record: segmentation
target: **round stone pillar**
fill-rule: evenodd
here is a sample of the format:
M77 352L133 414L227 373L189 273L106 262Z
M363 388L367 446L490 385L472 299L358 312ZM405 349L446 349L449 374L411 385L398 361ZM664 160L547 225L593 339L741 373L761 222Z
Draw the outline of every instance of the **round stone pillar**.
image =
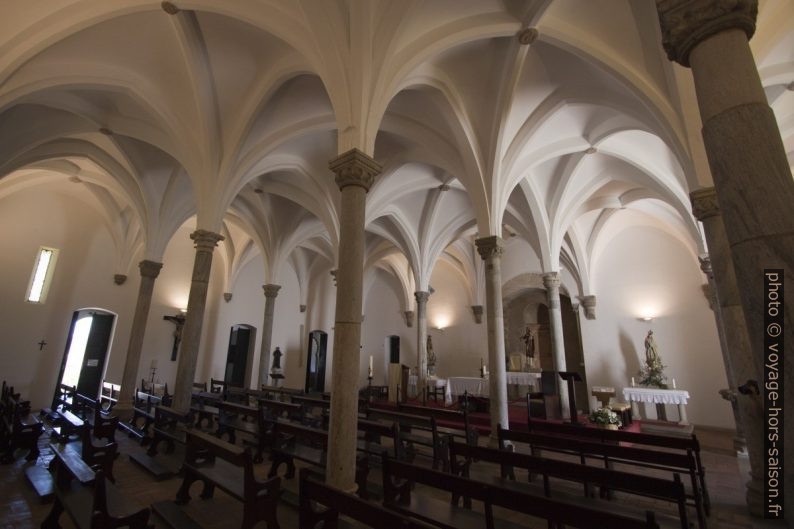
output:
M425 291L415 291L416 305L417 329L417 397L424 401L427 382L427 313L426 308L430 293Z
M195 244L196 252L187 309L186 319L182 332L182 341L178 361L174 393L173 408L183 413L189 410L199 348L214 248L224 239L222 235L202 229L198 229L190 235Z
M763 413L761 399L753 393L747 394L736 392L736 388L751 380L760 381L753 358L730 249L714 187L691 192L692 212L703 225L709 250L709 271L713 275L719 314L722 324L726 349L726 369L729 379L729 389L735 391L738 416L737 429L743 429L750 463L750 480L747 484L747 502L753 514L762 515L764 510L763 499L763 436Z
M543 274L543 283L547 293L551 345L555 372L566 371L566 362L562 318L560 300L559 294L560 280L557 272ZM567 386L558 376L556 380L560 401L562 417L569 419L570 413Z
M141 279L139 287L135 311L132 322L127 352L121 385L119 400L117 407L120 411L132 409L133 395L135 390L143 341L149 314L154 284L162 267L162 263L146 260L142 260L139 265Z
M264 319L263 321L259 368L259 385L268 385L268 378L270 358L270 351L272 343L272 336L275 300L279 291L282 286L271 284L262 285L264 291L265 299Z
M782 308L783 329L777 344L790 348L794 340L794 293L790 287L794 282L794 216L790 213L794 198L794 181L775 117L768 103L749 45L749 39L754 32L758 5L756 0L723 1L707 0L656 0L664 47L670 59L691 68L703 127L702 133L732 259L749 340L749 350L759 376L764 376L767 356L764 319L766 314L765 270L778 270L784 301ZM794 520L794 472L786 467L783 478L786 515L789 521ZM781 353L777 357L777 371L782 379L794 377L794 355ZM794 421L784 421L784 452L789 458L794 452ZM784 384L782 398L794 403L794 384ZM773 514L778 512L768 505L764 511Z
M504 249L503 240L496 235L475 240L476 247L485 265L486 307L486 320L488 340L489 364L489 391L491 436L490 445L496 445L497 424L501 424L502 428L509 429L509 423L506 376L506 365L501 270L501 259Z
M365 239L365 211L366 195L375 178L382 170L381 166L370 157L357 149L353 149L330 161L329 168L337 175L335 180L341 192L339 259L337 274L337 290L332 369L332 390L326 471L326 483L346 491L356 490L355 476L357 437L359 369Z

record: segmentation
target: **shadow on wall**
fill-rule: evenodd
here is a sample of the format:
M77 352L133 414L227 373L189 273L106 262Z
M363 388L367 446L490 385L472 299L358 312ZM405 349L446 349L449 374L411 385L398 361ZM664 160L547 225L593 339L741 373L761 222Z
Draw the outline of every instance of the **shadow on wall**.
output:
M628 383L632 376L636 376L640 368L640 362L636 347L631 337L622 329L619 336L620 350L624 358L624 363L627 372L624 373L624 380Z

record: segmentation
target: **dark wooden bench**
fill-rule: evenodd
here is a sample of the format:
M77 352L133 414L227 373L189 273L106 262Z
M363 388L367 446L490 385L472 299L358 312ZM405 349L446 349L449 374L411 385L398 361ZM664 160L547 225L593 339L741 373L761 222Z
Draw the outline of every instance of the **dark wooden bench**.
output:
M57 440L63 443L79 438L79 434L85 422L69 410L59 409L54 411L55 417L52 430L52 437Z
M142 508L129 501L113 484L106 481L102 471L92 473L90 481L85 478L82 471L71 466L73 462L65 460L59 466L55 489L55 501L51 511L41 525L41 529L60 529L58 520L63 512L67 512L77 529L113 529L123 527L131 529L146 529L150 513L149 508Z
M266 446L267 436L264 413L260 406L251 406L230 402L218 402L219 411L217 436L221 437L226 434L229 443L236 444L236 432L241 432L249 435L253 438L256 449L254 457L254 463L259 463L263 461L263 453Z
M330 412L330 400L300 395L290 395L290 402L301 405L304 409L304 420L309 422L313 427L327 429Z
M31 413L29 401L22 400L19 394L14 392L13 388L8 386L4 383L0 400L0 447L2 451L0 462L5 463L10 463L14 461L14 454L19 449L27 449L26 461L35 461L39 456L38 440L43 431L43 423Z
M193 392L206 392L207 390L207 386L206 382L201 383L197 382L192 383L192 388Z
M250 400L251 400L248 392L249 390L245 388L228 385L227 386L224 393L224 401L247 405L251 404Z
M658 529L654 513L648 510L642 518L594 510L555 499L469 479L401 462L384 457L383 468L384 505L399 512L422 520L445 529L516 529L527 526L494 517L493 507L497 507L547 520L549 527L566 526L588 529ZM460 507L453 501L438 500L428 495L410 492L416 483L450 493L453 499L467 497L482 503L482 512Z
M474 477L501 486L507 486L585 506L592 509L636 515L638 511L631 505L620 502L603 501L593 498L593 487L597 486L604 490L613 490L636 496L671 502L678 507L678 519L658 514L656 519L662 527L689 529L686 504L687 495L678 473L674 474L674 480L668 480L539 457L510 451L471 446L456 442L452 439L449 444L451 473L471 478L471 467L474 462L484 462L500 465L500 476L484 474L485 478ZM526 469L529 474L540 474L543 479L542 485L515 482L514 468ZM583 495L573 495L570 489L558 488L556 479L581 484L583 488ZM549 478L555 478L554 487Z
M687 494L691 498L696 510L699 528L706 528L706 517L694 454L690 450L686 453L679 453L609 444L557 435L544 435L504 429L499 424L498 429L499 447L505 447L508 443L523 443L528 445L532 455L538 455L540 450L573 455L583 464L590 460L594 460L606 468L612 468L613 464L618 463L628 467L647 468L670 472L671 476L677 473L688 474L691 487Z
M403 451L407 461L412 462L417 454L416 445L424 446L430 448L432 452L431 456L433 461L432 468L448 471L449 456L447 450L447 442L448 436L439 434L435 418L431 416L417 415L370 407L365 411L368 418L374 420L380 420L398 423L400 443L404 444Z
M138 389L134 392L133 403L133 412L128 422L120 424L128 432L129 437L138 439L142 445L146 445L151 438L151 427L154 422L154 409L158 406L170 406L171 402L171 397L167 392L167 387L163 395L159 395Z
M104 438L111 442L115 441L115 432L119 424L119 418L111 415L103 410L101 406L100 401L76 392L75 397L76 404L75 409L75 414L86 423L91 424L93 436L97 438Z
M164 452L169 455L174 451L177 444L184 445L186 440L185 431L191 428L193 420L191 414L181 414L169 407L159 406L154 409L155 418L151 431L151 438L146 452L134 452L130 454L130 460L137 464L152 475L157 480L168 479L177 473L179 464L158 452L159 445L164 442L166 446Z
M340 514L352 519L370 528L407 529L430 529L434 527L378 505L361 499L354 495L324 484L318 480L309 469L301 469L299 480L299 529L314 529L322 522L324 528L351 527L340 518Z
M304 391L299 389L271 386L263 384L261 385L259 390L249 390L249 394L257 398L264 398L272 400L289 400L291 396L296 395L301 396L306 394Z
M399 403L398 406L398 411L415 415L421 415L435 418L437 423L439 434L450 435L464 438L469 444L477 444L479 437L479 432L470 424L469 415L467 410L454 410L437 407L428 407L416 405Z
M191 411L195 413L196 419L195 428L201 428L203 422L206 421L209 428L212 428L215 423L216 418L219 414L218 403L222 402L222 396L220 393L206 392L197 392L192 394L191 401Z
M289 480L295 476L295 459L316 466L321 472L325 472L328 435L327 431L277 419L273 424L272 431L271 458L272 461L268 477L277 476L279 468L283 463L286 467L284 477ZM358 453L356 461L355 481L358 487L357 494L363 499L367 499L367 478L369 471L369 460L366 454Z
M686 437L661 435L621 430L611 430L599 428L584 428L570 424L531 420L528 424L528 432L544 435L561 435L590 440L603 443L626 443L632 446L641 446L666 449L683 453L692 452L694 456L706 514L710 515L710 501L705 479L705 469L702 463L700 445L696 435L692 434Z
M224 394L227 389L227 382L217 379L210 378L209 391L215 393Z
M186 446L185 461L183 466L184 478L176 497L176 503L181 504L187 503L190 499L189 488L196 481L203 481L202 499L212 498L216 486L243 503L243 520L240 529L249 529L260 521L264 521L269 529L278 529L276 510L280 491L280 478L273 476L263 482L255 478L250 450L232 445L205 433L189 429L186 433Z

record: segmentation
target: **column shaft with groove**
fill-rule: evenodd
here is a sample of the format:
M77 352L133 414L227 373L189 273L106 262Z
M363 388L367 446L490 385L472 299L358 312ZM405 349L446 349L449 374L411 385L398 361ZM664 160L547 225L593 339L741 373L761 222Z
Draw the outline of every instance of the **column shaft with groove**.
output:
M554 361L554 369L557 371L566 371L566 361L563 329L559 290L560 284L560 280L557 272L544 274L543 279L547 294L552 354ZM569 418L569 402L567 384L558 377L556 379L563 417Z
M415 291L416 305L417 329L417 396L422 400L425 393L427 384L427 303L430 293L425 291Z
M259 385L268 384L268 377L270 357L270 351L272 344L272 340L275 299L281 286L272 284L267 284L262 287L264 291L265 299L264 319L263 321L259 368Z

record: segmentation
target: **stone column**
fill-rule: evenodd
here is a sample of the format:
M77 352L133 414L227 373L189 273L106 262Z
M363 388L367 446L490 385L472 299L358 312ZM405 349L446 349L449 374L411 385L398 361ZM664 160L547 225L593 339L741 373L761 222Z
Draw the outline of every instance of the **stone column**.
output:
M755 29L758 1L656 0L664 46L670 59L691 68L703 126L702 133L735 271L737 285L757 375L763 375L766 357L765 338L766 293L763 288L765 268L783 270L780 280L784 283L783 332L780 338L784 347L790 348L794 340L794 218L790 210L794 200L794 181L775 117L767 101L748 42ZM784 473L785 511L791 528L794 517L794 473L788 467ZM782 378L794 378L794 354L778 354L777 366ZM794 421L784 421L784 451L789 458L794 451ZM784 384L783 396L789 403L794 402L794 383Z
M547 291L547 297L549 313L550 332L552 353L554 361L554 369L557 371L566 371L566 362L562 318L559 292L560 280L557 272L543 274L543 284ZM569 418L569 403L567 385L561 378L557 377L557 384L563 418Z
M490 445L496 445L497 424L501 424L503 428L509 428L509 422L507 398L506 369L503 305L502 298L501 259L504 249L503 240L496 235L475 240L476 247L485 265L486 307L486 319L488 338L489 366L489 389L491 436Z
M703 225L710 254L710 271L713 276L718 304L717 311L721 319L727 353L726 369L728 373L729 388L734 391L749 380L760 381L751 348L728 239L714 187L691 192L693 214ZM743 427L750 464L750 480L747 484L747 501L752 513L763 515L763 454L764 448L762 403L756 394L746 395L736 392L736 404L739 417L736 428Z
M122 379L119 400L117 407L119 411L131 409L139 367L140 356L151 304L154 283L162 267L162 263L146 260L142 260L139 264L141 278L135 312L133 317L124 369Z
M353 149L330 161L328 168L336 174L336 182L341 192L339 259L337 274L337 290L332 372L333 393L331 403L326 472L326 483L346 491L354 491L357 436L359 369L364 251L365 241L365 209L366 195L375 178L382 170L381 166L370 157L357 149Z
M262 286L265 297L265 302L264 319L262 329L262 336L260 353L259 376L259 385L268 384L268 377L273 323L275 299L281 286L272 284L267 284Z
M416 305L417 329L417 395L420 400L424 400L424 395L426 390L427 378L427 317L426 308L430 293L425 291L415 291Z
M185 412L189 410L199 348L214 247L225 238L222 235L202 229L198 229L190 235L195 244L196 254L195 258L185 324L182 331L181 350L179 354L174 393L173 408L181 412Z

